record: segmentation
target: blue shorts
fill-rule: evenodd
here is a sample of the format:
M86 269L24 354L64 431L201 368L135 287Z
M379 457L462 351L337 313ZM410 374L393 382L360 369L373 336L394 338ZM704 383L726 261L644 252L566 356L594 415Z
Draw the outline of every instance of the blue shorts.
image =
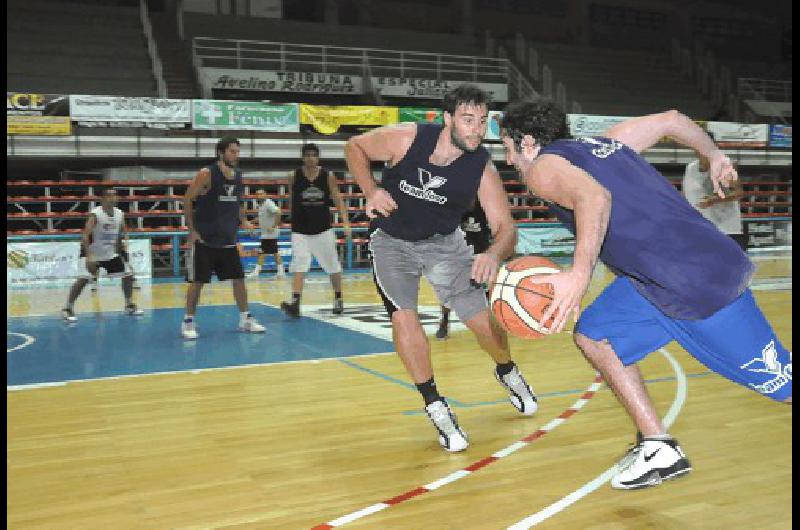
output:
M706 367L734 382L756 391L774 400L783 401L792 396L792 375L791 353L781 343L757 305L749 288L735 300L709 317L701 320L681 320L668 317L639 293L627 278L619 277L607 287L595 301L583 311L575 331L595 341L607 339L624 365L629 366L674 340Z

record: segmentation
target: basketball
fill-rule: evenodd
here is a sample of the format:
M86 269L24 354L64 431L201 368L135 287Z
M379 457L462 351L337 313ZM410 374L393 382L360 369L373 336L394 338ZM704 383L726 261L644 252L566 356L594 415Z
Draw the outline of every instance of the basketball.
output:
M549 259L537 256L525 256L513 260L500 268L497 278L491 292L490 304L494 317L501 326L512 335L526 339L538 339L550 333L543 325L541 320L553 299L554 291L551 284L537 284L531 281L532 276L561 272L557 265ZM553 317L545 325L552 325Z

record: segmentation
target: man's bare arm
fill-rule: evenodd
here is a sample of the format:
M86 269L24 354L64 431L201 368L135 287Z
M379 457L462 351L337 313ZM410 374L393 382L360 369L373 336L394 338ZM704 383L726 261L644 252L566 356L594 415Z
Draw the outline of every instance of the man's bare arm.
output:
M81 237L81 242L83 246L84 253L86 257L86 261L89 262L94 261L92 256L90 254L90 241L92 233L96 225L97 221L96 214L90 213L83 231Z
M380 188L373 178L370 166L370 161L382 161L394 165L402 159L413 142L416 132L416 124L399 124L390 126L381 127L349 139L345 146L345 153L348 170L367 198L367 215L371 218L375 216L374 210L387 217L397 206L389 194Z
M211 184L210 176L210 172L206 167L199 171L190 184L184 196L183 202L184 206L184 215L191 238L200 239L197 233L194 225L193 202L198 196L206 194L210 188Z
M489 160L483 172L478 192L478 199L484 211L494 239L492 245L483 253L476 255L472 269L472 278L479 283L492 283L495 279L501 263L513 253L517 240L517 229L511 214L507 196L500 176L491 160Z

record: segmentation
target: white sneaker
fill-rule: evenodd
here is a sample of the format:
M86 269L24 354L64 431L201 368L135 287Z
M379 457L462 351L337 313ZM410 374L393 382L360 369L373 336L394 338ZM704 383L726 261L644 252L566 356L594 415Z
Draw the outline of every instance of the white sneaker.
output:
M96 293L98 289L96 281L92 281L90 285L90 290L92 293Z
M509 399L514 407L524 415L533 415L538 409L538 405L537 400L532 390L521 374L517 366L514 366L511 372L501 377L495 369L495 377L510 393Z
M285 272L282 268L277 269L276 278L281 279L286 277L287 276Z
M250 314L244 321L240 321L239 327L239 331L254 333L262 333L266 331L266 328L257 322L255 318Z
M257 278L260 274L260 266L256 265L256 266L253 271L248 274L247 277L250 278Z
M181 325L181 331L183 338L190 340L198 339L198 334L196 328L194 320L188 322L184 320Z
M665 481L684 475L692 470L690 463L675 439L659 440L645 438L632 450L625 455L618 465L618 472L611 480L611 486L616 489L639 489L658 485Z
M439 444L446 450L450 452L458 452L466 449L469 444L467 436L457 423L457 419L444 398L426 406L425 411L439 433Z
M134 316L140 316L144 314L144 311L137 307L137 305L132 303L132 304L127 305L125 308L125 312L127 315Z

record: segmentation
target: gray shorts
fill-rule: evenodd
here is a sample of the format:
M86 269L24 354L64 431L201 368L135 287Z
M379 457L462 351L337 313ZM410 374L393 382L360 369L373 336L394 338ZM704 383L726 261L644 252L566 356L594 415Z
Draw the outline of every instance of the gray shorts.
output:
M372 234L369 245L372 259L374 279L389 315L399 309L417 310L420 279L423 275L432 286L441 303L454 310L462 322L466 322L488 306L483 287L473 285L470 281L474 255L471 247L467 245L463 231L459 228L449 235L436 235L422 241L406 241L392 237L379 229Z

